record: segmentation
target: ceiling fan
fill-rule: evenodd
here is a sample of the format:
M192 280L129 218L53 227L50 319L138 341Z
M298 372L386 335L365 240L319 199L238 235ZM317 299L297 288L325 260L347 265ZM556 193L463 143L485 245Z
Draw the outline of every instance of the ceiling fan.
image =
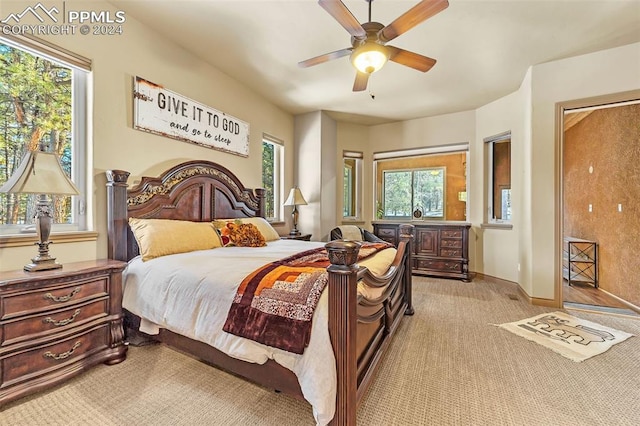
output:
M318 3L351 34L351 47L335 51L299 62L300 67L309 67L349 55L352 63L356 69L356 77L352 91L362 91L366 89L369 77L372 73L377 71L389 60L423 72L430 70L435 65L436 60L416 53L385 44L443 10L447 8L449 4L447 0L423 0L386 26L380 23L371 21L371 4L374 0L366 0L369 4L369 21L361 25L341 0L319 0Z

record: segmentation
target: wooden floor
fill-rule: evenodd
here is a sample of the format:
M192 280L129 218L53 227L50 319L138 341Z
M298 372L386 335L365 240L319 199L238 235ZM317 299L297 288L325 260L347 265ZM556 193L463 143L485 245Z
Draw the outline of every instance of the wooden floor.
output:
M589 284L574 283L569 287L565 279L563 285L563 299L566 302L613 307L626 308L624 304L602 291Z
M629 307L617 299L589 284L573 283L572 286L568 286L567 280L563 280L563 301L566 303L585 305L591 305L601 307L605 307L628 310L633 314L636 314L628 308Z

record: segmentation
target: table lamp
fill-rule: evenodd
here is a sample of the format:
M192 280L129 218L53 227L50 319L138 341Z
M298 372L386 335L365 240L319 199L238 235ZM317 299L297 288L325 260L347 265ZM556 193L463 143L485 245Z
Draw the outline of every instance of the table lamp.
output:
M293 206L292 217L293 227L289 234L291 236L298 236L302 233L297 229L298 218L298 214L297 205L307 205L307 203L298 187L295 187L290 190L289 196L283 205L286 206Z
M61 264L57 263L54 258L49 255L49 240L53 219L51 215L51 207L47 195L79 195L79 191L63 170L56 154L41 151L28 151L15 171L0 189L1 193L25 193L38 194L35 214L37 235L39 239L38 246L38 255L31 259L32 263L25 265L23 270L30 271L37 271L61 268Z

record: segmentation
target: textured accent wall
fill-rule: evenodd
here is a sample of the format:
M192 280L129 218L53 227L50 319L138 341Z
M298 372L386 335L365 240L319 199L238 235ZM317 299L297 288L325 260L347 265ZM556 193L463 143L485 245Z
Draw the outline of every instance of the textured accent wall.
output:
M445 180L445 189L446 193L445 200L445 220L462 221L466 220L465 212L466 210L466 203L458 199L458 192L466 191L466 177L465 173L466 161L466 153L450 153L452 154L418 156L379 161L378 164L376 177L377 183L377 200L381 199L382 175L384 170L437 167L446 167Z
M596 110L565 132L563 160L564 174L564 235L596 241L599 245L599 281L601 288L635 305L640 307L640 282L638 278L640 269L640 105L637 104ZM620 203L623 211L617 211ZM593 209L589 213L589 203Z

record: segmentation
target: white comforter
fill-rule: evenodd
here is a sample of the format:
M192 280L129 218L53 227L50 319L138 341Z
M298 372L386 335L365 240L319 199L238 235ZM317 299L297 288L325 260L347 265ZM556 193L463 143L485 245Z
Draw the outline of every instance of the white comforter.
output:
M274 348L221 331L238 286L244 277L262 265L311 248L322 246L326 243L291 240L277 240L262 248L227 247L166 256L144 262L138 257L131 260L124 273L123 307L144 319L141 329L148 333L153 333L162 327L196 340L204 342L237 359L262 364L270 358L294 372L298 378L304 397L312 406L317 425L325 425L333 418L335 410L336 380L335 360L328 331L327 290L321 297L313 319L310 343L304 353L300 355ZM359 263L380 274L386 270L395 256L395 249L386 249L371 258Z

